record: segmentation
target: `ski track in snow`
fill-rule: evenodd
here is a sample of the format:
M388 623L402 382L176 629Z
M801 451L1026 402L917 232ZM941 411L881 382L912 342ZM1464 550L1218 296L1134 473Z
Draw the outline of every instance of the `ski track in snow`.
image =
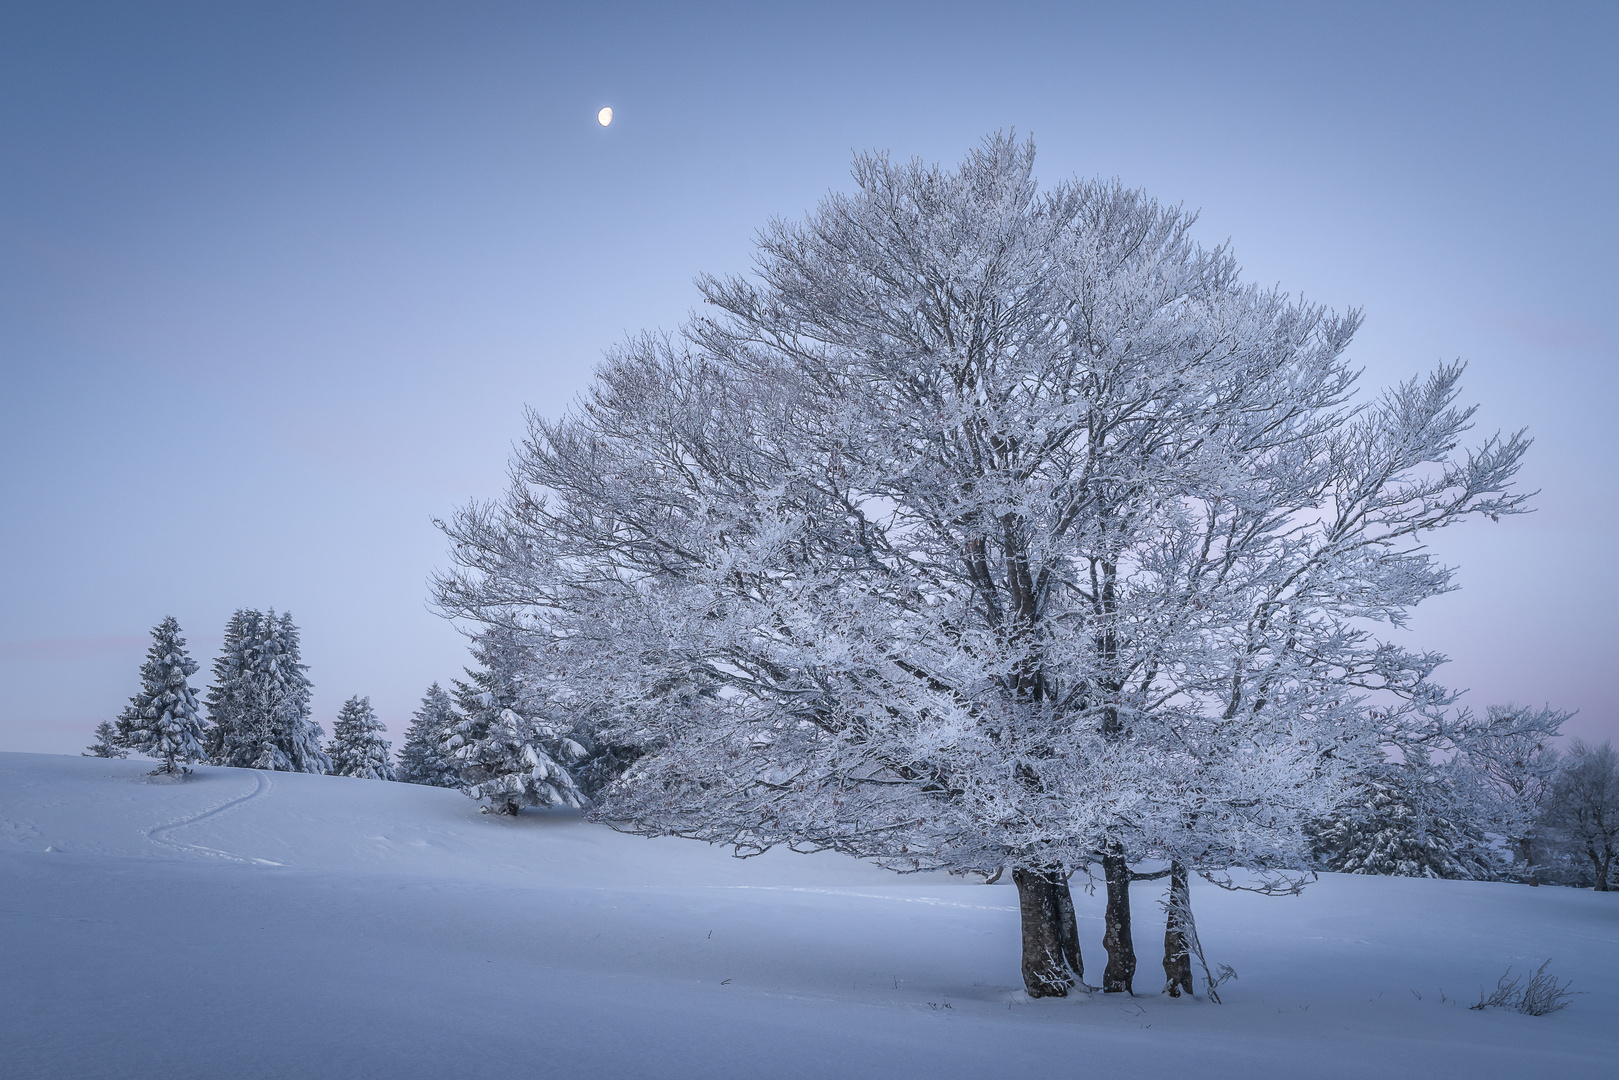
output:
M254 790L193 815L146 829L143 834L151 841L181 851L225 859L246 865L280 866L284 864L264 859L248 858L224 851L171 838L170 834L177 830L206 821L266 795L275 788L269 772L253 770L255 783Z

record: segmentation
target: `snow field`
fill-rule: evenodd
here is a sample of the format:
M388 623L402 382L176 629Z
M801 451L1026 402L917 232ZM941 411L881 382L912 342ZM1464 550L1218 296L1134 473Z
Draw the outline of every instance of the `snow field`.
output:
M1138 994L1030 1002L1020 992L1016 890L936 876L904 878L842 857L778 852L744 862L695 842L626 837L559 811L491 819L458 792L377 781L204 767L182 784L146 777L146 762L0 753L0 1077L572 1077L959 1077L1117 1068L1222 1076L1366 1077L1619 1075L1618 895L1484 883L1328 876L1297 898L1265 898L1194 885L1194 907L1210 960L1237 968L1222 1005L1160 997L1161 882L1134 890ZM1582 995L1566 1011L1543 1018L1465 1008L1508 967L1530 971L1544 959ZM1088 974L1100 973L1101 898L1076 891Z

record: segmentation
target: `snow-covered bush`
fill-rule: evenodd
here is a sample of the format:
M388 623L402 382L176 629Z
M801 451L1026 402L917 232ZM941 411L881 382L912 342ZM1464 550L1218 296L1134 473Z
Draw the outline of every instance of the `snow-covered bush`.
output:
M354 696L344 703L334 724L333 738L326 749L330 762L330 772L336 775L394 781L395 771L389 757L390 743L380 737L384 727L376 717L368 697Z

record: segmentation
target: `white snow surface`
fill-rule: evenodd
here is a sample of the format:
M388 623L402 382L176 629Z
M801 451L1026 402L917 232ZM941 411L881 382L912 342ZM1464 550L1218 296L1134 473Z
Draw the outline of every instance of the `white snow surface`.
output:
M7 1078L418 1077L965 1077L1087 1074L1100 1068L1194 1077L1511 1077L1619 1075L1619 895L1503 884L1326 875L1298 898L1269 898L1194 885L1194 907L1208 957L1238 970L1221 1004L1159 996L1162 881L1134 887L1138 997L1097 994L1031 1002L1020 990L1016 889L938 876L902 877L843 857L775 852L748 861L688 840L631 838L557 809L491 818L458 792L372 780L206 767L180 782L146 776L148 762L0 753L0 1075ZM1547 1018L1465 1008L1507 968L1532 972L1544 959L1583 996ZM1076 890L1087 974L1099 980L1102 897Z

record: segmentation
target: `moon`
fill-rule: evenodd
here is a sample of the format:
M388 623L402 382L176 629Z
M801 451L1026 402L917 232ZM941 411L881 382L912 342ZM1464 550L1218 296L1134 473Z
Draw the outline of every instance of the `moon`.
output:
M604 107L598 113L596 118L598 122L602 127L606 127L611 124L613 117L613 111L611 107Z

